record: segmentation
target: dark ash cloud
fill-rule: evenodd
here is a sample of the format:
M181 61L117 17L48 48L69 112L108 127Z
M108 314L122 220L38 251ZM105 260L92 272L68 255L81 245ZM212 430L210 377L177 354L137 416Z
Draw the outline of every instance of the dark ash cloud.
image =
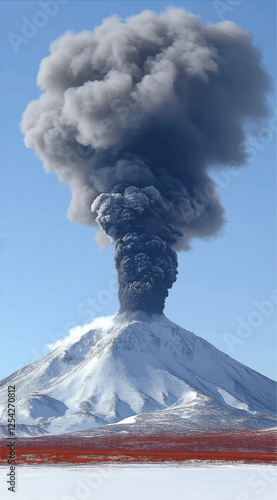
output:
M139 189L133 186L118 185L109 193L105 193L98 196L92 205L92 210L98 214L96 220L100 227L111 239L115 244L115 265L118 273L119 299L122 311L134 311L141 310L151 313L161 313L164 308L165 299L177 276L177 254L170 246L181 240L183 236L183 231L172 224L166 222L166 214L170 208L157 189L152 186Z
M25 135L25 144L37 152L47 172L54 171L60 180L69 183L73 197L68 212L69 218L80 223L95 224L95 220L115 244L115 261L119 276L119 298L123 309L149 308L154 311L162 311L167 291L177 277L177 259L174 249L188 249L191 239L195 237L205 238L217 233L224 223L224 211L215 186L206 168L232 164L241 165L247 160L245 151L239 146L245 139L245 129L251 123L257 123L267 116L266 94L270 88L270 79L263 67L260 51L255 47L250 34L227 20L215 25L204 25L197 17L172 7L160 15L150 11L145 11L124 21L114 16L105 20L94 32L66 33L50 45L51 54L41 62L37 82L42 91L40 98L28 105L22 120L22 130ZM208 184L210 196L204 192Z

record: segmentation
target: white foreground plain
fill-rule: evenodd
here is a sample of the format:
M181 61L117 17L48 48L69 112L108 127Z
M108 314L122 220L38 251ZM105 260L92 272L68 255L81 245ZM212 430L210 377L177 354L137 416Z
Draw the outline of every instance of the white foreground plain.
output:
M0 490L0 498L4 500L9 499L34 500L168 500L172 498L178 500L277 500L277 468L272 465L206 465L195 464L186 466L160 465L146 465L89 467L33 466L17 467L17 485L15 494L7 490L7 477L8 467L0 466L1 481Z

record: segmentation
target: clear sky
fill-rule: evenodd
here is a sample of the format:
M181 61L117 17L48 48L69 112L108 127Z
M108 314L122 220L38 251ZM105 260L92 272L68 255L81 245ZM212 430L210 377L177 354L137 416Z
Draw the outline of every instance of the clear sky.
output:
M95 1L85 2L72 0L68 2L55 2L51 14L47 13L46 2L31 1L27 2L0 1L1 46L1 135L1 159L2 173L0 215L1 299L1 356L0 379L47 353L47 345L67 335L71 327L90 322L94 317L114 314L118 309L113 261L113 247L107 247L100 253L94 240L96 230L72 223L65 217L70 198L68 186L59 183L54 174L46 175L41 163L31 150L25 148L19 126L22 114L28 102L40 95L35 83L40 60L47 55L50 42L67 30L78 32L84 29L92 29L105 17L115 14L125 17L145 9L160 11L169 3L180 6L200 16L203 22L216 23L224 19L230 20L251 31L263 54L265 64L275 80L276 70L276 3L264 1L184 1L178 2L144 1ZM179 276L166 303L165 313L170 319L210 341L217 347L243 363L272 378L276 378L276 338L275 334L276 290L275 256L276 196L275 164L276 158L276 120L272 118L251 147L252 154L248 166L235 176L224 170L220 178L220 190L228 222L222 234L210 241L194 241L190 253L179 253ZM274 93L270 97L271 105L276 106Z

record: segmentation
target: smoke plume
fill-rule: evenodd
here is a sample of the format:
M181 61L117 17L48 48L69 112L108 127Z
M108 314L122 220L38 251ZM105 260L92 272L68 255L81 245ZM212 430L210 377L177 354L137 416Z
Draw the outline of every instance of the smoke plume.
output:
M214 25L205 25L195 16L187 13L182 9L171 7L161 14L146 11L123 21L115 16L108 18L92 32L86 31L76 34L69 31L50 45L51 54L41 61L37 82L43 92L39 99L30 103L23 116L22 125L26 146L35 150L41 159L47 172L54 171L60 180L69 184L72 194L67 216L78 223L97 224L115 246L115 262L118 274L120 304L123 311L162 312L166 296L177 276L177 249L188 249L192 237L207 238L218 232L224 223L224 212L216 187L207 170L209 166L219 168L225 165L242 165L248 158L242 145L245 140L246 128L252 122L258 122L267 116L266 94L270 87L270 79L263 67L260 52L254 45L250 34L227 20Z

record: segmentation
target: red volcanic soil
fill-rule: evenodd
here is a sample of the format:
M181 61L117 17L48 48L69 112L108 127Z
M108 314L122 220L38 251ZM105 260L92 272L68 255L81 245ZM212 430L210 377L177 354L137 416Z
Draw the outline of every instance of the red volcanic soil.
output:
M22 438L16 438L16 464L36 464L40 463L47 464L79 464L117 462L131 462L183 462L192 460L255 463L276 463L277 435L274 430L251 430L247 431L238 431L203 433L186 433L175 435L124 435L120 434L109 436L73 437L61 436ZM8 439L3 439L0 443L0 463L7 463L9 454Z

